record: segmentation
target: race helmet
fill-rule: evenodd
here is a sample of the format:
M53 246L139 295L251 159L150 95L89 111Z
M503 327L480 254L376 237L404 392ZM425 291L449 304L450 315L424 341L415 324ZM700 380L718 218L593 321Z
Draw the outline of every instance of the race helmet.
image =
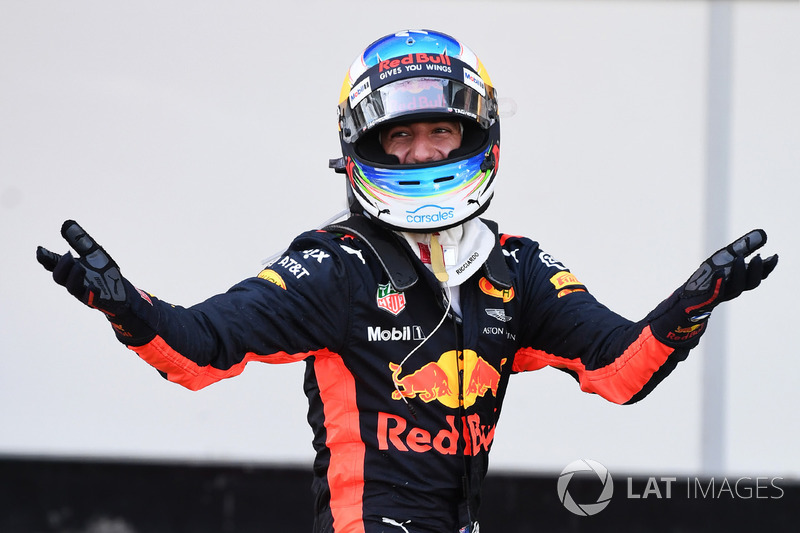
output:
M331 167L347 175L348 201L352 212L365 215L385 226L395 230L430 233L458 225L480 214L487 208L492 197L499 158L499 122L496 92L482 63L470 49L452 37L436 31L408 30L382 37L367 47L351 65L344 80L338 108L339 130L343 158L331 160ZM380 142L380 130L391 124L431 120L457 120L463 128L461 146L440 161L400 165L398 157L385 153Z

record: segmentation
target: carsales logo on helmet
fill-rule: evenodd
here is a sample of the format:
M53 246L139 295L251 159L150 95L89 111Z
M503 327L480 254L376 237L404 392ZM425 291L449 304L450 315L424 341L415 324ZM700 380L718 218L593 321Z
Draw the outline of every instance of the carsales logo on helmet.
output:
M407 222L412 223L427 223L438 222L453 218L454 214L454 208L450 207L443 207L431 204L422 206L413 211L407 211ZM422 212L426 210L428 212Z

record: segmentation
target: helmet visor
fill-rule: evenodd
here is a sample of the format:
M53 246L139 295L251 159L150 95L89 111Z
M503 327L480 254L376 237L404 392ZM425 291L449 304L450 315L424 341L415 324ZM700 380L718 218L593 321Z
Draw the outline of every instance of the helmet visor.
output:
M369 84L363 84L352 91L348 100L342 103L342 135L344 140L349 143L355 142L360 136L378 124L405 116L410 120L417 115L449 115L453 118L462 118L475 121L484 129L488 128L496 119L496 104L493 87L486 85L483 94L475 88L451 79L428 77L400 79L370 92Z

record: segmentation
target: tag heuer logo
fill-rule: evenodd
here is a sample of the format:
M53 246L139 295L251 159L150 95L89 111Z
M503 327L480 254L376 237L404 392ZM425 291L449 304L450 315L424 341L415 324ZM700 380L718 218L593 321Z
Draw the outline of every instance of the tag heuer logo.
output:
M406 302L404 294L395 290L389 283L384 285L379 285L377 292L377 303L378 307L387 311L395 315L397 315L405 308Z

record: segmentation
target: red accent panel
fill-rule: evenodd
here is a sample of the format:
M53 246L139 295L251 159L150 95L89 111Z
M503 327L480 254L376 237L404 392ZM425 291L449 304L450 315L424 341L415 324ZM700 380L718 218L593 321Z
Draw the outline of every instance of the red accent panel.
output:
M500 234L499 236L499 240L501 245L505 245L507 239L512 238L520 238L520 236L508 234Z
M691 307L686 308L685 311L686 313L690 313L707 305L713 302L719 295L722 282L722 278L720 278L716 281L714 293L707 301Z
M198 390L223 379L233 377L242 373L246 364L252 361L264 362L276 364L293 362L302 360L314 353L305 353L289 354L285 352L279 352L269 355L259 355L251 352L246 354L242 361L226 369L215 368L210 365L201 366L182 355L169 346L160 336L156 336L152 341L145 345L137 347L128 346L150 365L167 374L167 379L194 391Z
M347 368L339 355L326 350L316 354L314 366L323 407L327 435L326 444L331 454L327 475L331 496L330 505L334 522L334 531L352 533L364 532L363 507L365 447L361 437L354 376Z
M537 370L549 366L568 369L578 374L581 390L598 394L610 401L621 404L629 400L638 393L652 376L666 361L673 349L661 343L653 337L648 325L640 335L613 363L595 370L587 370L580 360L561 357L530 348L525 348L518 351L515 357L513 368L516 372Z

